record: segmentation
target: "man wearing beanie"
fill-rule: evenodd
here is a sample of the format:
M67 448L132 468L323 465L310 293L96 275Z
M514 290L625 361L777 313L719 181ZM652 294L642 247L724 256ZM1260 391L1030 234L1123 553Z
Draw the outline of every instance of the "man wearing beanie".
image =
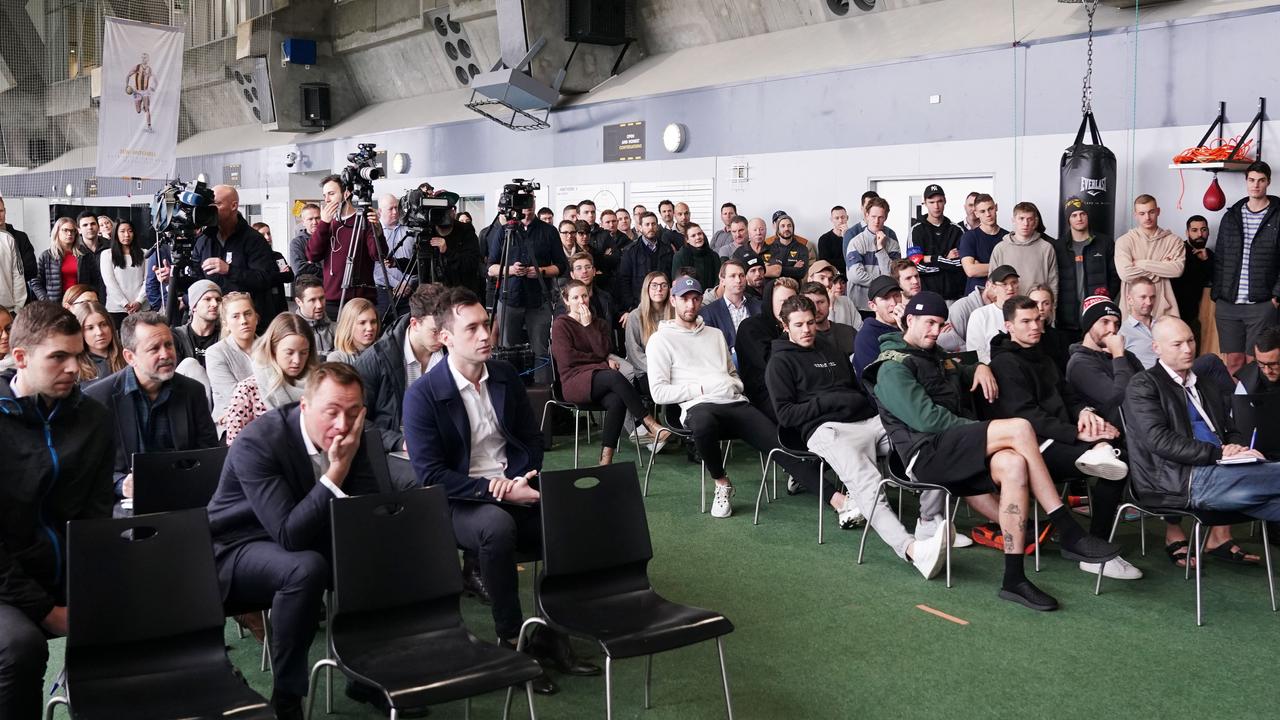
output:
M190 310L190 323L173 328L172 334L179 361L193 357L203 368L206 350L220 339L219 310L222 294L218 285L210 280L197 280L188 287L186 295L187 306Z
M1089 216L1080 198L1073 196L1065 202L1063 212L1067 215L1071 234L1056 245L1058 271L1057 288L1056 327L1069 331L1077 338L1087 329L1080 327L1083 299L1093 294L1096 289L1105 289L1109 298L1119 298L1121 283L1115 264L1113 239L1108 236L1092 232L1089 226Z
M909 299L904 310L904 332L886 334L881 340L881 355L864 371L863 382L876 399L884 425L908 475L919 482L941 485L955 495L968 498L974 508L999 522L1005 542L1004 574L999 597L1041 611L1057 610L1058 602L1029 581L1023 567L1030 502L1037 497L1060 536L1061 553L1070 560L1104 563L1120 555L1118 546L1086 534L1060 500L1039 448L1033 425L1022 417L984 422L977 421L972 392L979 389L989 403L1000 394L994 377L986 365L963 366L948 358L935 344L949 314L944 299L927 290Z
M799 282L804 279L810 263L811 257L807 242L794 233L794 220L789 216L784 214L779 216L775 212L777 234L766 239L766 244L771 250L769 264L781 266L780 276L793 278Z
M1128 467L1118 458L1119 450L1110 443L1120 437L1119 429L1080 397L1063 378L1054 359L1043 348L1044 321L1040 316L1036 301L1019 294L1007 301L1003 309L1006 334L997 335L991 342L991 369L1001 390L988 416L999 418L1024 418L1031 422L1040 443L1041 453L1052 474L1059 480L1080 475L1097 478L1094 496L1099 503L1092 506L1090 532L1101 540L1108 537L1112 518L1119 503ZM1142 572L1118 556L1105 565L1105 576L1120 579L1139 579ZM1097 573L1099 565L1080 562L1081 571Z

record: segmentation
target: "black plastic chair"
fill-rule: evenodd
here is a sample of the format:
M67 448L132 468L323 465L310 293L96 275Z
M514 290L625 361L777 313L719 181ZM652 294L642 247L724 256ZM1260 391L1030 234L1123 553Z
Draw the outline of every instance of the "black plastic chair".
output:
M399 709L463 700L481 694L525 683L531 717L536 717L529 682L543 671L531 657L478 639L464 626L459 609L462 584L446 496L442 485L400 492L347 498L331 501L334 586L326 632L329 657L316 663L311 671L308 714L314 701L317 674L324 667L336 667L348 677L384 692L395 720Z
M65 697L53 697L46 705L45 718L52 718L56 705L67 704L79 720L126 718L136 720L193 717L227 717L268 720L276 716L264 698L249 688L230 663L224 643L224 619L207 516L202 508L117 519L71 521L67 533L67 593L69 630L65 659Z
M793 434L779 428L778 437L778 446L770 450L766 457L762 471L760 486L757 494L753 525L758 525L762 497L767 497L768 470L772 464L774 471L775 494L776 496L776 475L775 454L785 455L801 461L814 461L819 463L818 522L818 545L823 544L824 515L827 504L823 499L825 480L826 463L820 456L801 447L801 441Z
M135 453L132 457L134 481L134 515L206 507L215 492L228 449L224 446L203 449L141 453Z
M634 466L623 464L544 473L540 480L544 568L540 577L538 601L542 617L529 618L521 628L520 643L522 648L527 630L536 624L546 624L567 634L595 640L605 654L606 718L612 718L612 667L615 660L646 656L645 707L649 706L652 655L714 639L717 645L726 709L732 720L732 706L721 638L733 630L732 622L719 613L669 602L654 590L645 570L653 555L643 498Z
M579 439L580 419L583 414L587 414L588 442L590 442L590 419L589 414L595 412L603 413L607 411L603 405L593 403L583 404L575 404L564 399L562 385L558 368L554 358L554 354L551 354L552 383L550 387L551 398L545 403L540 426L540 430L545 432L547 414L552 405L572 412L574 420L574 468L579 467ZM631 438L635 447L638 463L643 463L638 437L632 432ZM633 418L638 423L642 418Z
M1125 511L1132 508L1143 517L1161 518L1171 516L1191 518L1193 522L1192 541L1184 570L1184 579L1190 579L1192 564L1195 569L1196 625L1202 627L1202 565L1204 558L1204 546L1207 539L1206 527L1252 522L1257 519L1240 513L1186 508L1165 508L1142 502L1135 493L1131 484L1126 482L1125 500L1117 510L1108 541L1113 541ZM1278 609L1267 525L1264 521L1262 525L1262 543L1272 612ZM1095 586L1095 595L1099 594L1104 573L1100 567ZM1120 416L1127 443L1130 436L1125 425L1123 411ZM1145 537L1142 550L1145 556ZM1145 536L1145 524L1141 531Z

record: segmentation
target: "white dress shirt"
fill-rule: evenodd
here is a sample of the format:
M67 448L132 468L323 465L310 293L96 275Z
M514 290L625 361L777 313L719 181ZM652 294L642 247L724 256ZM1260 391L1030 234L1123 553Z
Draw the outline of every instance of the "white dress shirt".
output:
M433 353L426 368L422 368L411 343L408 330L406 333L403 350L406 381L406 389L426 372L428 372L442 360L445 354L442 350Z
M326 487L336 498L344 498L349 497L344 491L329 479L327 472L329 465L328 454L316 447L309 437L305 425L305 421L300 411L299 416L299 424L302 436L314 473L318 478L318 482Z
M486 366L477 385L472 383L459 372L450 359L448 366L463 403L469 420L471 446L469 476L475 478L499 478L506 477L507 459L505 443L487 385L489 374Z

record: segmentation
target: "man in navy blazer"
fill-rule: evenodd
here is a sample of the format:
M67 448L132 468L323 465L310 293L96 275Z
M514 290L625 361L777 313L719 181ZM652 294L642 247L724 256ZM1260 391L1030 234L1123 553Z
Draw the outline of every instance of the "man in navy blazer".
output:
M326 362L311 372L302 401L273 410L251 422L231 446L216 490L208 509L221 591L228 606L271 607L271 647L274 682L272 702L279 718L302 718L301 702L309 684L307 655L321 612L322 597L330 578L330 549L329 502L334 498L379 490L367 458L360 451L364 426L363 387L358 373L350 365Z
M760 300L746 294L746 268L742 261L731 259L722 263L719 271L721 298L705 304L700 312L701 317L706 325L719 329L724 336L730 351L734 351L738 326L744 319L760 314L762 305Z
M493 599L492 612L499 640L514 645L523 620L519 597L515 555L518 550L540 550L540 519L536 504L540 497L535 481L543 461L541 435L524 386L512 365L493 358L488 316L478 298L465 288L451 288L438 300L435 317L440 339L449 351L446 358L407 390L404 413L405 434L413 469L424 486L443 484L449 497L455 536L462 549L478 554L481 576ZM577 674L598 674L599 669L562 653L550 659L561 671ZM535 682L535 691L550 693L557 688L545 677Z
M116 449L113 476L117 498L132 498L132 455L139 453L210 448L220 444L216 428L212 420L204 386L196 380L175 374L177 356L172 333L163 314L155 312L140 312L124 318L121 330L124 357L129 366L86 386L83 393L104 405L114 419Z

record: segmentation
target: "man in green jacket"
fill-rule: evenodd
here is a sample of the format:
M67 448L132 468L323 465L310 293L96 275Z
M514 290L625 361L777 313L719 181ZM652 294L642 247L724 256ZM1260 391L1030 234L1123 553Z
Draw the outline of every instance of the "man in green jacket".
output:
M989 515L997 509L991 505L998 494L998 518L1004 539L1005 569L999 597L1041 611L1057 610L1058 602L1026 579L1023 566L1026 526L1033 494L1060 533L1061 555L1072 560L1099 563L1118 557L1120 547L1085 533L1062 502L1040 452L1034 429L1026 419L1014 418L984 422L977 420L971 392L980 389L988 403L996 398L999 390L991 371L985 365L965 366L950 358L935 344L948 316L946 302L938 294L925 290L907 301L904 312L905 332L885 334L881 339L881 354L864 372L863 381L876 398L883 423L909 477L917 481L942 486L953 494L968 497L976 509Z

